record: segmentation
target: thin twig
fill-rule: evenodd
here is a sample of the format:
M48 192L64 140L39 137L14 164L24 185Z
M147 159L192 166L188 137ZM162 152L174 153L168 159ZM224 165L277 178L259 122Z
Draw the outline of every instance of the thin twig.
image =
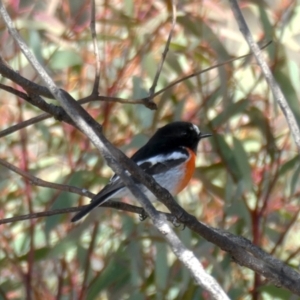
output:
M150 109L156 109L156 103L149 101L149 96L140 99L134 100L130 100L118 97L102 96L90 95L77 101L78 103L83 104L95 101L101 101L116 102L126 104L141 104L145 106ZM190 74L179 79L175 81L166 87L155 93L152 97L153 98L164 92L174 86L188 79L199 75L205 72L232 62L252 55L252 53L238 57L226 61L212 66L203 70ZM53 115L46 113L33 118L13 126L0 132L0 138L12 133L18 130L39 122L48 118L52 117ZM6 85L4 89L24 99L24 100L29 99L27 95L14 89L10 90ZM263 49L270 45L271 41L260 48ZM60 117L64 120L63 116ZM0 89L2 86L0 84Z
M18 216L13 217L0 220L0 225L21 221L45 217L56 215L70 213L79 211L82 208L78 207L67 207L69 208L50 210L48 211L35 213Z
M280 107L287 121L289 127L291 131L299 152L300 154L300 130L295 117L289 105L278 84L274 78L272 73L269 67L264 59L260 49L256 42L255 42L244 18L241 11L239 6L236 0L229 0L233 13L238 24L240 30L248 44L256 59L269 86L272 91L273 95Z
M27 179L33 184L37 186L45 187L54 189L62 191L74 193L86 197L92 198L96 195L84 189L81 189L77 187L49 182L36 177L29 173L24 171L17 167L9 163L2 159L0 159L0 164L5 167ZM80 211L84 206L80 206L82 207L77 207L61 209L52 210L38 213L33 213L21 216L18 216L1 220L0 221L0 225L2 224L31 219L54 215ZM143 208L124 203L113 201L109 201L102 205L104 207L111 207L116 209L139 214L143 214Z
M0 164L4 166L14 172L29 180L33 185L50 188L63 191L74 193L91 198L95 195L89 192L89 191L72 186L53 183L51 182L45 181L30 174L30 173L26 172L15 166L2 159L0 159Z
M59 116L57 119L67 122L64 115L65 114L62 108L57 106L57 113L53 114L55 106L50 104L49 108L43 109L52 111L48 113L44 113L12 126L4 130L0 131L0 138L4 137L17 131L21 129L37 123L46 119ZM142 104L146 106L151 109L156 109L156 104L152 102L147 103L143 100L128 100L116 97L96 96L91 95L89 96L77 101L79 102L77 103L84 104L97 101L105 101L122 103L127 104ZM25 94L20 92L17 96L18 96L25 100L33 99ZM14 90L13 94L16 94L16 89L12 89ZM34 105L30 100L29 102Z
M70 95L66 94L62 91L57 89L50 80L48 85L56 98L62 102L70 115L75 118L77 112L78 122L96 146L100 146L100 150L113 168L121 177L125 184L134 191L133 187L124 174L121 166L125 166L133 175L152 191L176 215L182 217L184 223L210 241L216 244L229 253L237 262L250 268L283 286L300 295L299 288L299 274L287 266L269 256L260 249L249 242L242 246L239 244L243 238L234 236L230 234L216 235L213 229L199 222L193 217L187 214L179 205L175 203L170 195L163 189L154 182L152 177L147 176L138 168L128 160L107 142L99 130L95 132L101 138L99 142L94 135L91 135L89 130L84 127L89 116L81 112L77 105L79 103L68 102ZM190 252L179 244L178 238L172 234L166 226L164 222L159 223L163 219L158 219L157 223L154 217L155 225L164 233L173 250L182 262L187 260L183 258L188 258L188 264L184 264L189 268L198 271L200 276L202 276L202 271L198 264L199 262L192 257ZM1 0L1 14L7 14L3 7ZM222 293L221 296L215 298L227 299L228 297ZM266 259L267 263L258 260L257 257L261 257ZM134 193L139 200L142 195ZM206 281L207 277L199 278L197 279ZM45 80L44 73L40 76ZM97 128L97 124L90 123L93 125ZM253 252L256 255L248 255ZM193 266L197 266L196 270ZM68 108L72 109L69 112Z
M87 283L90 267L91 266L90 262L93 252L96 240L99 227L99 221L98 221L93 224L94 227L93 230L91 237L90 244L88 250L86 254L84 266L84 274L83 279L81 285L81 290L78 299L81 300L86 299L86 294L88 287Z
M21 98L27 101L29 97L28 96L28 95L12 87L5 85L1 83L0 84L0 89L4 90Z
M253 55L252 53L249 53L242 56L238 56L240 57L230 59L224 62L222 62L207 68L200 71L195 72L191 74L185 76L173 82L166 87L157 92L153 94L153 98L164 92L174 86L186 80L204 73L219 67L233 62L246 57ZM262 47L260 48L262 49L266 48L268 46L273 42L271 41L270 41ZM143 98L136 101L147 101L148 97Z
M172 37L176 23L177 14L176 10L176 6L175 1L177 0L172 0L172 24L170 32L166 43L165 48L162 54L162 57L155 76L151 87L149 90L149 100L152 100L154 95L158 80L165 60L168 52L169 51L169 47Z
M51 182L45 181L32 175L32 174L28 173L0 158L0 164L5 167L12 171L29 180L33 185L49 188L72 193L87 197L91 199L96 195L85 189L83 189L73 186L53 183ZM113 201L109 201L102 205L104 207L111 207L120 210L141 214L143 213L143 209L140 207L133 206L129 204L120 202ZM36 218L46 216L65 213L70 211L67 210L53 210L49 215L45 212L40 213L37 217L36 214L31 215L31 214L26 215L26 219ZM9 218L10 221L4 221L8 219L1 220L7 223L17 221L19 220L17 216L13 218ZM84 206L78 207L77 211L81 210ZM24 220L22 215L20 220Z
M7 12L1 0L0 1L0 12L10 33L19 46L23 53L45 83L53 95L59 102L73 121L97 148L106 160L109 165L121 179L126 186L137 200L141 203L147 214L152 220L154 225L165 238L174 253L177 257L187 268L191 273L198 285L202 286L210 295L213 299L229 299L228 297L216 280L204 270L202 265L193 252L187 249L180 240L169 225L165 217L157 212L149 200L130 176L126 173L125 168L134 176L136 172L141 175L137 177L144 184L158 197L160 190L163 194L163 198L172 203L175 202L170 193L157 184L153 178L141 170L133 161L129 159L120 151L111 145L102 133L101 128L97 122L89 115L71 95L57 87L52 79L43 68L32 54L13 26L12 21Z
M0 131L0 138L1 138L12 133L29 126L37 123L44 120L49 118L52 117L52 116L47 113L42 113L44 114L41 114L28 120L21 122L8 128L4 130Z
M12 80L23 87L25 89L27 88L29 92L33 92L36 88L36 93L49 98L53 98L48 89L37 84L31 82L29 84L28 80L24 78L17 73L7 67L0 58L0 74L3 66L5 71L2 75ZM93 101L97 101L116 102L126 104L141 104L152 110L157 108L156 104L149 100L149 96L142 98L134 100L130 100L118 97L106 96L100 96L90 95L77 101L81 104L88 103ZM224 65L248 56L253 55L250 53L212 66L203 70L190 74L179 79L175 81L159 91L152 95L152 99L157 96L174 86L188 79L199 75L213 69ZM48 115L43 114L36 117L32 119L27 120L24 124L22 123L16 125L0 132L0 137L2 137L12 133L22 128L24 128L40 121L44 120L53 116L52 112L54 106L52 105ZM32 100L37 96L31 98L28 95L10 87L4 85L0 85L0 89L1 88L9 92L14 94L23 99L27 101ZM44 107L38 106L45 111L47 108L46 103L42 103ZM64 117L60 111L58 113L63 121L66 121ZM268 46L272 42L269 42L260 49L263 49ZM14 80L14 78L18 78L21 77L20 80ZM40 104L42 99L37 99ZM36 102L33 103L30 101L31 104L36 105Z
M100 66L101 68L100 61L100 54L98 45L97 41L96 26L96 17L95 0L91 0L91 20L90 27L93 43L94 52L95 56L96 64L95 76L93 88L92 93L92 95L98 95L99 93L100 73Z

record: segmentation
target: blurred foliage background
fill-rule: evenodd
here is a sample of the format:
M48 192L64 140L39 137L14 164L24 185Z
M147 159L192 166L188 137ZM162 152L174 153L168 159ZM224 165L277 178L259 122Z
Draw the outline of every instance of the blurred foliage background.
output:
M197 170L188 188L178 196L178 201L189 212L205 223L246 237L273 255L298 269L300 256L299 221L299 158L285 119L274 100L255 60L249 57L215 69L183 82L168 90L154 100L159 109L152 111L143 106L96 101L85 105L89 113L104 126L105 133L111 142L131 156L158 127L175 120L186 120L195 123L205 132L213 132L213 138L202 142L198 150ZM71 214L61 215L1 225L0 238L0 299L22 299L31 292L31 299L207 299L207 294L196 285L188 272L176 259L149 220L140 223L138 216L106 208L99 208L78 224L70 224ZM112 0L108 1L96 1L96 26L101 56L100 95L136 99L146 96L151 85L171 27L171 6L170 1ZM18 29L34 53L60 87L65 89L78 99L88 95L92 89L95 71L95 60L90 30L90 2L84 0L60 1L24 0L20 1L8 0L6 6ZM81 187L97 193L107 182L112 173L98 153L83 135L70 126L51 118L1 139L0 157L44 180ZM159 80L158 89L165 87L174 80L231 58L246 54L249 50L239 31L227 1L179 1L177 22L167 58ZM300 34L299 23L300 1L239 1L238 2L255 39L263 44L271 40L272 44L264 50L264 54L300 124L299 96ZM206 268L218 281L232 299L291 299L291 293L267 283L252 271L232 263L229 256L187 229L176 229L178 234L187 246L194 251ZM85 204L90 200L78 195L35 186L18 175L1 166L0 179L1 218ZM4 91L0 91L1 96L0 117L1 130L40 114L40 110ZM9 65L25 77L38 83L43 84L15 44L0 19L1 55ZM0 82L18 89L16 85L2 77Z

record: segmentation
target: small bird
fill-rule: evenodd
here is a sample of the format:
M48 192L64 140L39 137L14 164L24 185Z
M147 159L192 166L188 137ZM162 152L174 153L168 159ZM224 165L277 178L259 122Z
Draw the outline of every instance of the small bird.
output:
M155 133L144 146L139 149L131 158L134 162L148 174L153 176L157 183L168 190L174 197L186 187L194 172L197 148L199 141L204 138L211 136L211 134L206 134L202 133L197 126L191 123L179 121L170 123L159 129ZM90 204L85 207L71 219L72 223L78 221L96 207L113 198L134 197L116 173L110 181L98 194L93 197ZM137 181L138 185L151 202L157 200L153 193L143 185Z

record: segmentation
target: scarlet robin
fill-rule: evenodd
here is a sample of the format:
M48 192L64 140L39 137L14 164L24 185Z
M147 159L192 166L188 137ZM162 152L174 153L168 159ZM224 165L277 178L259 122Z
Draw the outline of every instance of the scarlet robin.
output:
M145 145L138 150L131 158L136 164L155 179L161 186L165 188L174 196L183 190L188 184L194 172L197 148L199 141L204 138L211 136L211 134L205 134L201 132L197 126L191 123L178 121L168 124L163 127L158 129ZM133 197L131 193L123 183L121 179L115 174L107 185L92 199L90 204L84 208L72 218L72 223L80 219L96 207L99 206L112 198ZM143 184L137 183L150 201L155 201L156 197Z

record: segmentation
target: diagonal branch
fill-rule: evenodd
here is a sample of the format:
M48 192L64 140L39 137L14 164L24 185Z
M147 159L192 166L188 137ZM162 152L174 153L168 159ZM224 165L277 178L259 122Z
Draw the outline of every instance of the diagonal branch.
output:
M62 108L54 105L48 104L48 107L45 101L41 109L48 113L38 116L23 122L15 125L0 132L0 138L21 129L44 120L53 116L57 119L68 123L74 125L71 121L68 116ZM151 109L156 109L156 103L149 101L149 96L140 99L134 100L128 100L123 98L106 96L96 96L92 94L88 96L77 101L82 104L88 103L94 101L105 101L116 102L126 104L142 104ZM152 97L153 98L164 92L174 86L188 79L199 75L203 73L213 69L243 58L253 55L251 53L239 57L231 59L221 63L217 64L205 69L198 72L193 73L183 77L175 81L166 87L155 93ZM22 80L18 80L14 81L15 78L19 78L19 74L13 71L4 64L1 63L1 56L0 59L0 74L10 74L10 79L17 83L24 82L26 83L26 86L21 86L25 89L27 85L27 79L21 77ZM33 105L35 105L35 103L31 97L26 94L6 85L0 84L0 88L9 92L27 101ZM49 89L36 85L37 87L41 87L43 92L47 91L46 95ZM266 48L271 42L269 42L260 48L262 49ZM9 70L9 72L2 72L5 71ZM52 98L54 97L50 94Z
M248 44L256 59L269 86L272 91L273 95L285 116L286 120L291 131L299 152L300 154L300 130L294 115L289 105L278 84L274 78L272 73L269 67L263 57L260 49L257 44L254 40L245 20L243 16L239 6L236 0L229 0L230 5L240 30Z
M192 252L185 247L168 224L165 217L157 212L151 203L134 182L132 178L126 174L125 169L129 166L128 170L134 177L134 173L140 173L142 183L147 182L147 187L152 185L151 191L155 189L162 189L164 196L169 198L170 201L175 202L171 195L166 190L161 188L154 180L151 176L147 176L137 165L117 149L113 147L101 132L101 127L69 94L57 87L51 78L32 54L13 26L12 21L0 0L0 12L10 33L19 46L21 50L28 60L38 73L45 83L53 95L65 110L73 121L98 149L109 165L122 180L123 182L134 196L142 205L148 215L152 220L155 226L165 237L172 250L178 258L189 270L198 284L208 291L211 296L215 299L228 299L228 297L218 284L213 277L206 273L199 261ZM148 184L147 179L151 179Z
M154 95L156 86L165 60L168 52L169 51L169 47L174 30L176 24L177 12L175 2L175 0L172 0L172 24L165 47L164 51L163 51L161 60L158 67L156 74L154 78L153 83L149 90L149 100L152 100Z
M231 63L240 59L248 57L252 55L252 53L250 53L234 58L230 59L220 63L216 64L212 66L190 74L185 76L181 78L176 80L170 84L166 87L153 94L153 98L164 92L174 86L188 79L192 78L209 71L224 65ZM271 44L271 41L262 46L261 49L263 49L265 48ZM140 100L147 100L148 97L144 98Z
M186 213L163 188L156 184L152 177L146 175L131 161L122 153L115 149L105 138L102 134L99 126L86 112L82 112L77 103L70 95L56 87L53 82L47 81L50 89L58 100L62 101L63 105L73 118L78 118L78 123L84 132L88 135L117 174L121 174L121 178L133 191L135 187L124 174L124 166L136 178L153 192L170 210L175 215L187 226L202 236L209 241L217 245L223 250L228 252L236 262L251 269L267 278L277 285L285 287L296 294L300 296L300 277L299 273L269 255L242 237L238 237L228 233L217 230L197 221L194 217ZM187 254L190 259L190 253L180 245L169 229L165 224L163 219L158 212L158 218L153 220L160 230L165 234L173 250L183 262L187 260L183 257ZM191 263L195 263L197 272L199 269L199 262L192 257L187 267L192 268ZM207 277L200 278L196 277L198 283L201 285ZM143 196L136 191L136 197L143 200ZM6 13L3 9L1 1L1 15ZM87 123L93 127L87 126ZM222 298L226 299L226 295ZM42 76L44 79L44 72Z
M63 214L71 213L75 212L79 212L84 206L80 206L82 207L71 207L59 209L55 209L42 212L40 212L29 214L18 216L2 219L0 221L0 225L21 221L39 218L46 217ZM140 215L144 212L143 208L135 206L125 203L113 201L107 201L106 203L101 206L106 207L108 207L113 208L119 210L135 213ZM168 220L172 220L172 216L170 214L166 214L166 216Z

